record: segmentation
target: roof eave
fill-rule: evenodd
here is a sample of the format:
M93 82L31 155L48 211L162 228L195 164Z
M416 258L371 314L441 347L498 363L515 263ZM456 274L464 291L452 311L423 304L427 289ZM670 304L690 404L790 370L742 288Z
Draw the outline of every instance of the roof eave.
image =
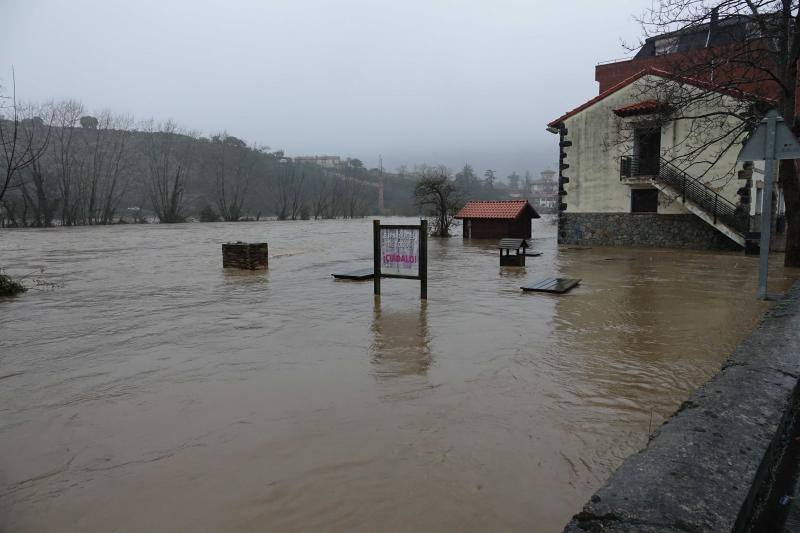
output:
M752 99L772 103L774 100L736 89L714 86L712 83L701 80L679 76L664 70L652 67L647 67L604 91L598 95L547 124L548 128L558 128L566 120L591 107L616 92L639 79L647 75L652 75L701 88L710 92L716 92L740 99Z

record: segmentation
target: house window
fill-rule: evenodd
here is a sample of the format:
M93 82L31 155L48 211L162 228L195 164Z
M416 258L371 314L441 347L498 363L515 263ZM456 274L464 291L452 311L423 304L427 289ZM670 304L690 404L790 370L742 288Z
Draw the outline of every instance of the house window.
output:
M746 39L754 39L761 38L762 34L760 26L755 22L748 22L745 27Z
M635 128L634 133L634 142L633 149L635 158L634 175L646 176L658 174L661 149L661 132L660 128Z
M670 54L678 51L678 36L668 37L656 40L655 43L655 56Z
M757 188L756 192L755 207L755 213L756 215L760 215L762 211L763 195L763 189L761 188Z
M658 199L659 193L658 189L631 189L631 213L656 213L658 210Z

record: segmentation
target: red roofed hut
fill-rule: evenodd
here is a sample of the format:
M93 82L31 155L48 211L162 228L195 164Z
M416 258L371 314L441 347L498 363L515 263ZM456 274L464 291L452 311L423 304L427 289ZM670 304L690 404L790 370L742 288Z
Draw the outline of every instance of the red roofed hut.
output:
M527 200L505 200L501 201L470 201L458 212L455 218L463 220L463 238L490 239L514 238L527 239L532 236L531 223L532 219L541 217Z

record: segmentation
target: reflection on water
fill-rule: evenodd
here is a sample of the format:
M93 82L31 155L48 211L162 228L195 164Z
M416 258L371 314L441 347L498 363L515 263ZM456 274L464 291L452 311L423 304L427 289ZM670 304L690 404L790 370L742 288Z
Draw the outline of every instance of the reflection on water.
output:
M428 301L420 303L418 282L384 279L380 301L373 297L371 283L334 282L329 274L371 265L371 220L197 224L0 231L0 258L13 274L45 268L46 276L64 286L0 303L0 531L409 531L558 530L625 457L645 444L651 417L656 426L720 366L729 351L754 327L767 305L756 300L757 257L685 251L557 248L553 225L537 220L533 247L543 255L528 258L525 268L500 268L496 242L430 239ZM270 242L269 272L221 270L220 243L233 240ZM522 294L519 285L543 276L581 278L583 283L566 295ZM787 288L796 272L782 269L776 259L770 278L771 293Z
M374 296L374 315L372 329L374 341L371 347L372 359L376 366L376 375L385 378L401 376L425 375L431 363L431 357L429 347L429 335L427 321L427 302L421 299L417 310L382 309L380 296Z

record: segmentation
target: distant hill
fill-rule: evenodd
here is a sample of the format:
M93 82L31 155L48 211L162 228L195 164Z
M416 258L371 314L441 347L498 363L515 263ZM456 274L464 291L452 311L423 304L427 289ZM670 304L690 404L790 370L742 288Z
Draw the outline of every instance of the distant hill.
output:
M358 159L347 159L335 168L326 168L311 163L294 161L282 152L251 145L225 133L206 137L179 128L171 122L145 122L134 127L130 119L109 114L96 117L83 115L81 105L68 100L46 108L27 109L29 118L16 123L18 145L44 151L39 159L16 174L0 207L0 223L6 226L36 226L98 224L152 220L178 222L197 218L235 220L274 216L283 219L354 217L378 214L378 184L383 176L385 213L403 215L416 214L412 198L414 179L365 168ZM14 134L15 123L5 119L0 125L7 140Z

